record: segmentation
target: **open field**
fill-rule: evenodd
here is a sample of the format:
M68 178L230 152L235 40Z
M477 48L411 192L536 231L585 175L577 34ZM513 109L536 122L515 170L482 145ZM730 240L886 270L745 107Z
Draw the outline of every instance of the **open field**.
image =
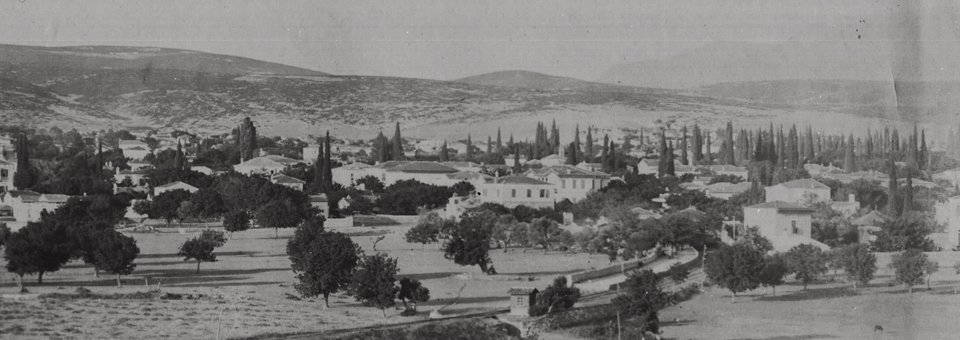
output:
M508 304L507 289L516 286L546 287L556 276L608 263L604 255L547 253L537 250L492 250L491 257L499 275L484 276L477 267L461 267L445 259L436 245L408 244L402 239L410 224L395 227L347 228L340 230L350 235L368 253L372 253L372 242L379 234L388 236L377 245L377 250L399 258L399 277L417 278L431 290L431 301L419 306L420 316L400 317L400 310L387 310L388 319L383 319L378 309L360 306L351 296L331 295L331 309L323 311L322 300L291 301L287 295L299 296L293 288L295 279L285 252L286 243L294 230L280 230L278 238L274 238L274 231L261 229L235 233L222 248L217 249L218 262L201 264L201 275L195 275L196 262L184 262L175 255L180 244L198 233L179 234L175 232L134 234L141 252L135 273L123 278L124 287L117 289L115 276L105 275L95 279L92 268L80 262L72 262L60 271L46 274L43 286L36 285L36 276L27 276L24 281L30 293L56 293L73 294L78 287L84 287L97 294L145 292L144 277L148 277L153 290L159 281L162 293L203 294L204 298L187 300L127 299L42 299L22 300L0 299L0 338L14 337L18 339L163 338L215 338L222 310L221 338L243 337L268 333L290 333L332 330L412 321L426 318L430 311L448 305L461 287L467 285L458 303L443 310L444 314L453 315L506 308ZM3 271L0 275L0 294L12 294L16 289L12 274Z

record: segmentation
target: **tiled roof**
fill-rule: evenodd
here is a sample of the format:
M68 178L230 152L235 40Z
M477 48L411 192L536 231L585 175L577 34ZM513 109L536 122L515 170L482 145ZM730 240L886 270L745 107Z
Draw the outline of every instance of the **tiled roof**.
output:
M610 178L610 176L604 173L590 171L570 165L556 165L541 168L528 170L525 174L533 174L538 177L545 177L553 172L562 178Z
M301 161L281 156L275 155L268 155L264 157L278 163L285 165L291 165L299 163L301 163Z
M732 184L727 182L719 182L707 186L707 189L714 193L741 193L746 191L750 189L752 183L746 182L741 182L736 184Z
M768 209L772 208L777 209L778 212L808 212L812 213L814 210L798 205L781 201L772 201L745 207L747 208L764 209Z
M553 185L550 183L542 181L532 178L524 176L505 176L503 177L495 178L493 183L502 184L520 184L543 185Z
M70 197L69 195L57 194L42 194L38 200L41 201L59 203L63 203L67 201Z
M272 179L274 183L279 184L301 184L305 183L305 181L286 175L280 174L276 174L278 175L274 175Z
M787 188L796 189L830 189L830 187L815 180L811 179L799 179L787 182L778 184Z
M876 210L874 210L850 222L855 226L868 225L876 225L880 223L885 222L887 218Z
M182 187L196 189L199 189L189 184L185 183L181 181L177 181L175 182L169 183L155 187L158 189L162 188L177 187Z
M9 190L11 191L7 191L7 194L14 198L25 196L27 197L31 197L38 198L41 194L33 191L25 190Z
M389 171L396 171L408 173L455 173L460 171L457 169L434 162L410 162L410 163L399 165L388 170Z
M318 195L313 195L309 196L309 201L312 203L317 203L328 202L328 198L326 194L320 194Z
M480 165L476 163L472 162L449 161L448 161L446 162L441 162L440 164L451 167L464 167L468 168L479 167Z
M510 295L528 295L533 293L537 293L540 291L539 290L535 288L525 287L518 287L514 288L510 288L507 293Z
M489 180L494 177L487 175L472 171L466 170L468 171L461 171L456 173L448 174L447 177L453 180L476 180L478 179Z
M337 168L335 169L346 170L360 170L370 168L374 166L372 166L364 163L356 162L354 163L348 164Z
M406 161L387 161L385 162L381 162L374 166L374 167L382 169L389 169L405 164L410 163Z

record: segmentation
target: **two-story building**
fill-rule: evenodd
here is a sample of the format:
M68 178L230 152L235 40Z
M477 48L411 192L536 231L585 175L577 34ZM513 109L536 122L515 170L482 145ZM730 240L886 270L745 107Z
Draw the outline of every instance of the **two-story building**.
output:
M811 225L813 210L796 204L780 201L770 201L764 203L743 207L744 217L744 226L749 227L758 227L760 234L770 240L776 252L784 252L799 244L812 244L826 251L830 247L813 239Z
M435 162L409 162L385 169L383 173L383 182L385 186L389 186L399 181L406 180L415 180L423 183L435 185L446 185L449 181L447 175L459 172L457 169Z
M0 192L4 192L17 189L13 184L13 179L16 172L16 164L5 160L0 160Z
M281 156L273 155L269 155L267 156L257 157L233 166L235 171L247 175L255 174L256 173L270 175L277 173L293 165L300 163L301 161Z
M801 205L810 203L827 202L831 201L830 187L812 179L798 179L791 181L782 183L769 187L765 187L766 198L766 202L781 201Z
M570 165L559 165L545 167L538 169L531 169L525 172L524 175L531 178L550 183L554 185L554 193L553 198L557 201L561 201L567 199L573 202L577 202L583 199L592 191L598 190L606 186L610 180L610 176L604 173L590 171Z
M548 182L524 176L505 176L496 178L489 182L480 185L477 191L481 203L496 203L511 208L521 205L537 209L542 208L552 208L554 204L553 192L556 185Z
M30 191L15 191L8 191L4 196L4 205L8 205L11 209L13 218L18 222L35 222L39 220L43 212L53 212L67 201L71 196L56 194L41 194Z

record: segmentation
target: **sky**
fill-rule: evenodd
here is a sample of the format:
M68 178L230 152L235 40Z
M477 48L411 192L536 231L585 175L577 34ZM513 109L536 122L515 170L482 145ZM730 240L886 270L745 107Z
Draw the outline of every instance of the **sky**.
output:
M337 74L397 76L447 80L501 70L525 70L592 80L615 64L654 59L665 59L715 42L747 42L779 44L801 41L867 41L890 46L891 57L909 65L923 59L922 66L935 70L934 64L955 64L960 51L960 7L952 0L897 1L893 0L798 0L727 0L705 1L676 0L596 1L587 0L529 1L328 1L306 0L265 1L103 0L79 1L35 0L8 0L0 2L0 43L44 46L105 45L168 47L248 57Z

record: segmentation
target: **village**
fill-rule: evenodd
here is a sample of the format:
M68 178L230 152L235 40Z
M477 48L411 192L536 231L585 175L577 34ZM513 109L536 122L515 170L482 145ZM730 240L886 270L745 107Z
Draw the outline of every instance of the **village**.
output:
M895 280L911 289L938 272L933 267L953 267L960 240L958 181L960 170L944 148L928 147L924 131L917 130L899 142L896 129L872 132L858 138L779 130L734 132L732 124L712 132L697 126L672 131L661 125L646 126L613 139L576 126L571 139L556 125L538 124L533 142L489 136L486 142L403 139L399 123L392 138L349 141L328 136L307 140L274 138L257 135L255 122L247 118L230 134L203 137L183 131L129 130L82 134L76 132L21 130L1 138L4 195L0 215L5 224L5 265L22 291L48 290L51 285L100 285L78 277L71 258L116 274L115 283L136 282L140 268L153 268L152 261L136 255L168 254L196 261L196 275L150 269L140 278L146 284L166 282L165 291L181 292L203 274L200 263L222 261L230 268L256 268L263 265L229 256L218 247L258 252L279 251L290 256L302 299L320 295L328 307L330 294L343 294L342 288L309 288L310 256L302 259L293 244L316 241L297 240L312 228L330 231L325 236L346 235L364 251L329 259L354 258L343 279L359 273L353 265L387 265L389 287L402 276L400 293L387 299L364 297L352 286L348 292L378 308L385 318L396 297L403 301L402 314L430 319L490 313L509 306L508 333L526 337L546 331L542 323L558 317L561 309L603 308L604 314L630 304L610 294L650 280L683 293L664 293L660 306L643 313L655 313L715 285L736 293L785 284L786 273L794 273L805 289L830 269L846 271L846 281L867 286L877 271L897 269ZM50 241L25 236L44 228L76 228L96 234L88 219L107 222L122 239L138 240L115 255L128 259L117 270L93 255L116 248L78 243L70 253L48 249ZM61 182L68 166L46 173L24 158L54 153L48 161L69 160L50 150L69 150L95 168L78 174L81 185ZM904 254L923 257L915 263L919 277L903 277L893 263ZM753 268L722 267L726 256L755 256ZM60 258L59 263L31 263L17 254L28 250ZM433 271L447 258L463 268L462 274ZM659 333L657 320L642 327L629 326L630 334ZM249 235L266 236L262 244L238 247L231 243L253 241ZM39 273L38 286L25 282L23 274ZM210 244L197 253L186 249L188 243ZM110 204L111 218L95 209L102 204ZM552 269L539 274L535 269L544 260ZM291 298L293 289L275 291ZM429 243L438 244L431 252L423 252ZM463 291L471 282L483 285ZM479 274L465 268L479 265ZM815 264L806 268L791 261ZM286 252L278 248L287 239Z

